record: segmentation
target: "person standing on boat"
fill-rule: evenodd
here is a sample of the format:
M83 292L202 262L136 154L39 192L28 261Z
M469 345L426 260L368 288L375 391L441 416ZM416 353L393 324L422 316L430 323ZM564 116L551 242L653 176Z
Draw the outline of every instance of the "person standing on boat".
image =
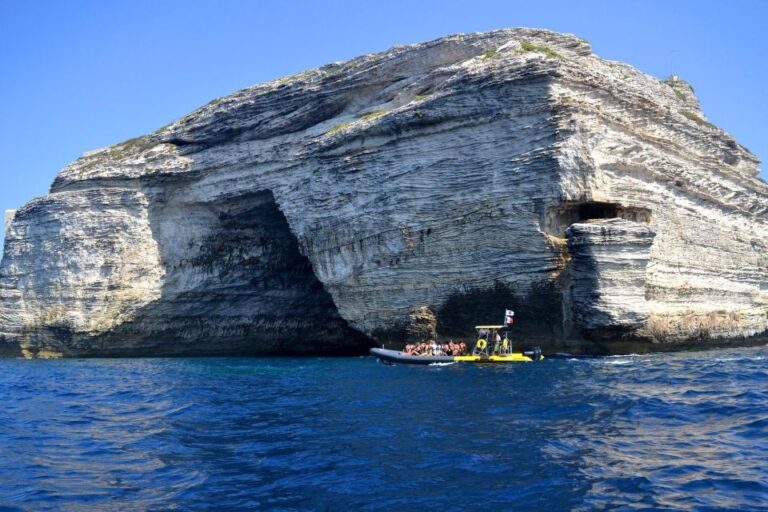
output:
M505 310L504 333L505 333L504 338L502 345L502 351L506 354L512 352L512 345L509 332L510 329L514 323L514 318L515 314L513 310L508 309Z

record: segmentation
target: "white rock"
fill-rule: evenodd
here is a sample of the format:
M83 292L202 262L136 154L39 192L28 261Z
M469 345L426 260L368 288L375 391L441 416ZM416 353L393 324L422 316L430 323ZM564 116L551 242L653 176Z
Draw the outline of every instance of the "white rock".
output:
M10 225L14 218L16 211L17 210L6 210L4 213L4 230L6 231L9 229Z
M597 58L584 40L543 30L516 29L449 37L369 55L255 86L212 102L166 128L78 159L58 174L50 194L20 209L11 225L0 273L0 335L9 348L29 355L332 352L359 350L372 341L399 337L415 308L430 307L442 335L467 336L474 322L496 321L507 306L516 309L520 338L558 348L611 351L627 350L627 343L703 343L755 339L768 330L768 185L757 178L759 161L728 134L708 123L689 85L679 79L663 82L626 65ZM601 270L579 281L578 253L570 254L565 233L569 225L618 217L657 234L635 247L621 243L593 244ZM591 318L571 307L590 290L600 295ZM620 344L603 335L620 331Z

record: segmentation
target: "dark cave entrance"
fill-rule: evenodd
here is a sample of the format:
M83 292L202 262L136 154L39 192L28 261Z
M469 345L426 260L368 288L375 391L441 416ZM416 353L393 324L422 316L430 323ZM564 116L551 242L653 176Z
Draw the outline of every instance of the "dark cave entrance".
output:
M651 210L643 207L626 206L616 203L593 201L575 201L573 202L566 202L551 208L546 213L543 224L544 230L548 234L559 237L564 237L565 231L571 224L603 219L620 218L639 223L648 224L651 220Z
M576 205L576 213L580 222L593 219L605 219L617 217L618 213L618 206L614 204L593 202L594 203L585 203Z
M226 201L218 213L218 228L202 246L198 261L210 270L213 286L218 292L223 289L233 292L227 299L243 316L243 336L254 344L269 346L272 353L291 353L306 354L315 353L338 354L358 353L370 347L371 343L365 336L350 327L340 315L331 296L317 277L309 260L301 251L296 237L270 191L262 191Z
M372 340L353 328L341 317L331 296L317 277L309 259L302 253L297 239L270 191L265 190L232 197L222 198L213 203L182 203L171 200L154 211L154 230L161 247L166 276L161 298L145 309L129 324L123 325L116 335L123 338L140 338L143 345L156 345L152 353L174 355L343 355L366 353L373 344Z

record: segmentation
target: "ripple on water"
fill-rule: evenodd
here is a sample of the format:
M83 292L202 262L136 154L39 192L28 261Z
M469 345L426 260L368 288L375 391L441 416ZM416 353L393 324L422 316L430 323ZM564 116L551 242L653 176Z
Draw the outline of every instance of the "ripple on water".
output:
M421 368L380 365L370 358L320 359L139 359L128 360L0 361L0 386L6 399L0 414L0 510L162 510L255 509L466 510L481 507L486 510L583 510L614 508L764 510L768 493L768 406L767 349L756 349L579 360L547 360L540 364L487 367L457 365Z

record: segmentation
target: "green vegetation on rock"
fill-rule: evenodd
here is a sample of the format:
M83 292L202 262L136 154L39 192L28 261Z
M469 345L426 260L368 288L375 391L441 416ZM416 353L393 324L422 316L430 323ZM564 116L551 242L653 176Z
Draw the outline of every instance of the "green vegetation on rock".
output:
M697 123L702 126L713 126L708 122L695 113L690 111L685 110L680 113L688 119Z
M154 141L147 137L143 136L130 139L107 149L106 155L107 153L111 159L122 159L128 156L134 156L156 145Z
M343 130L349 127L353 122L354 121L348 121L336 125L331 128L327 133L328 135L333 134Z
M521 53L526 53L533 52L542 53L548 58L564 60L564 57L547 46L534 44L528 41L521 41Z
M360 120L365 121L372 120L382 116L389 112L389 111L385 109L380 110L372 111L365 114L354 120L347 121L336 125L326 132L326 135L330 135L346 129L356 122Z
M385 110L377 110L365 114L360 117L361 120L371 120L381 116L387 113L389 111Z

